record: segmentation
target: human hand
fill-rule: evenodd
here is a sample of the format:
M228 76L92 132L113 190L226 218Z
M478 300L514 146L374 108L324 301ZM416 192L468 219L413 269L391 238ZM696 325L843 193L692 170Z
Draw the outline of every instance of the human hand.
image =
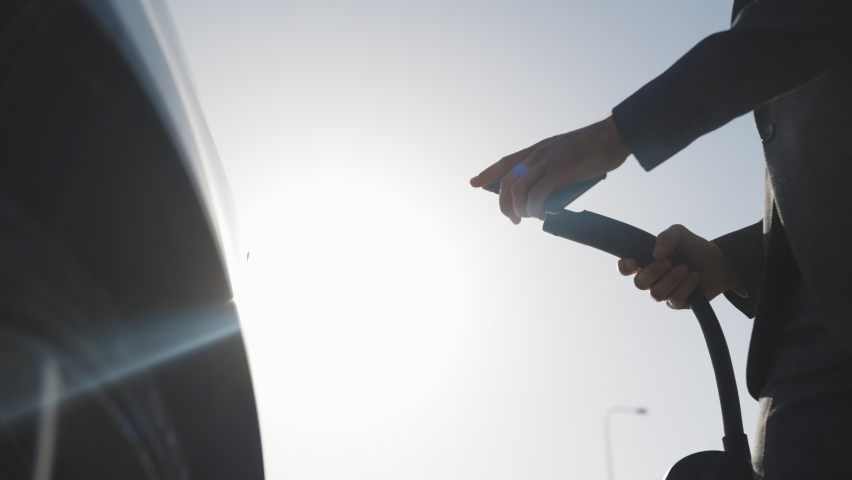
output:
M630 154L617 129L614 120L611 116L580 129L546 139L532 146L503 158L469 181L473 187L482 187L501 178L499 201L501 211L515 224L520 223L522 217L532 216L544 219L544 202L554 190L571 184L598 177L619 167Z
M725 291L742 287L742 282L727 257L716 244L696 235L681 225L673 225L658 235L653 254L655 261L646 267L640 270L636 261L630 257L618 260L618 269L621 274L627 276L635 274L634 285L641 290L650 290L651 297L659 302L665 300L669 307L675 309L688 309L687 299L696 286L700 286L707 299L711 300ZM672 262L669 256L676 251L685 263L672 268Z

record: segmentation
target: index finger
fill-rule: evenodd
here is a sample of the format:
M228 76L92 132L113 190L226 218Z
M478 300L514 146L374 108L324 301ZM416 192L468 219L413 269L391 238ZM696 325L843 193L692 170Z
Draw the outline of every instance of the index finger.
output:
M484 170L478 175L469 180L471 185L476 188L485 186L492 182L501 178L510 172L514 167L525 159L534 149L537 145L533 145L503 158Z

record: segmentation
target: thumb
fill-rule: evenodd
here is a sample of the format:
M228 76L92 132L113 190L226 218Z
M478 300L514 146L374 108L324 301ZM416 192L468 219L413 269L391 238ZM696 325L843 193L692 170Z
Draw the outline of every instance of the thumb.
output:
M652 254L655 259L663 259L669 256L683 243L686 236L691 232L682 225L673 225L657 235L656 243Z

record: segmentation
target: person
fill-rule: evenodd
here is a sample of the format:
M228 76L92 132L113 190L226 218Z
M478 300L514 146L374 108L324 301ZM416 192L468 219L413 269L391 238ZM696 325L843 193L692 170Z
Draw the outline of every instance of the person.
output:
M747 367L748 390L761 403L752 462L756 479L806 479L852 478L852 275L852 187L852 2L845 0L734 0L731 28L703 39L671 67L614 108L610 116L581 129L552 137L499 160L470 180L473 187L482 187L500 178L500 210L516 225L525 217L544 218L543 202L554 190L616 170L632 154L648 172L677 153L699 137L752 110L764 148L766 169L764 217L761 221L709 242L681 226L674 226L659 234L653 254L656 261L640 271L634 259L620 259L617 266L623 275L635 275L634 284L675 309L688 308L686 297L698 286L709 299L723 294L746 315L755 318ZM677 251L686 263L673 269L668 256Z

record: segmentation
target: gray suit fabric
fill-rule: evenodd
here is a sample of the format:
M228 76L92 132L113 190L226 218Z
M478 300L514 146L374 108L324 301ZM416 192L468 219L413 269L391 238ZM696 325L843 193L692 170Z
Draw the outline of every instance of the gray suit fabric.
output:
M752 337L749 368L750 381L761 384L759 421L754 441L754 472L764 479L829 479L852 478L852 424L852 353L836 339L803 279L782 225L778 225L769 236L765 251L765 267L760 297L774 299L763 308Z
M715 240L743 279L747 297L726 291L727 298L746 315L755 319L747 367L748 390L761 406L755 443L754 466L756 479L852 478L852 351L852 124L852 0L735 0L731 29L707 37L662 74L613 109L613 117L624 140L645 170L651 170L702 135L752 110L765 152L766 170L764 220Z

